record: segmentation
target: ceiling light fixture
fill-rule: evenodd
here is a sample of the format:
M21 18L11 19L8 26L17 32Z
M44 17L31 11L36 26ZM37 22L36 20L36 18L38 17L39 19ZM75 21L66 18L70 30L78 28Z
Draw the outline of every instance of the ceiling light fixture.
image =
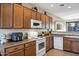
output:
M54 7L54 5L52 4L49 6Z
M68 8L71 8L71 6L68 6Z

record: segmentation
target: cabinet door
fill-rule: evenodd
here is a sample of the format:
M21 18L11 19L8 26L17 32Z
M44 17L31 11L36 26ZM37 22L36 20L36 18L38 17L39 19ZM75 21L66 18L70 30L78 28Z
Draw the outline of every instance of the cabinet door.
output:
M36 16L37 20L41 20L41 15L38 11L37 14L37 18Z
M25 56L35 56L36 54L36 46L35 45L25 48Z
M19 4L14 4L14 20L13 24L14 28L23 28L23 6L17 5Z
M36 19L37 12L32 10L32 19L33 19L37 20Z
M31 28L31 10L27 8L24 8L24 28Z
M53 36L50 36L50 49L54 48L53 47Z
M50 27L50 25L49 20L50 20L48 16L46 16L46 29L49 29Z
M45 15L41 14L42 26L42 28L46 29L44 28L46 28L45 19Z
M19 50L12 53L5 55L8 56L24 56L24 49L20 50Z
M0 8L1 12L0 11L1 15L0 13L1 18L0 16L1 20L0 23L1 21L1 28L12 28L12 4L5 3L7 4L1 4L1 10Z
M50 48L50 37L47 37L46 40L46 53Z
M53 23L52 25L53 20L51 16L50 18L50 22L49 20L50 24L50 29L52 29L52 27Z
M64 50L67 51L71 51L72 48L71 47L72 43L70 39L69 41L70 38L64 38Z
M78 53L79 53L79 41L72 41L72 51Z

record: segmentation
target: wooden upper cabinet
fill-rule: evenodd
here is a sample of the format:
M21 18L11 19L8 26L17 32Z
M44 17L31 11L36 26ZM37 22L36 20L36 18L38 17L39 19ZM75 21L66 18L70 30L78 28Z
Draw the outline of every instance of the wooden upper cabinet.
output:
M64 37L64 50L67 51L71 51L72 49L71 44L72 46L72 40L71 42L70 38Z
M50 29L52 29L52 24L53 20L51 16L50 18Z
M14 15L13 19L14 17L13 23L13 27L16 28L23 28L23 6L17 5L19 4L14 4L14 12L13 17Z
M31 14L32 18L33 19L37 20L36 19L37 12L32 10L32 16Z
M49 20L50 22L49 16L46 16L46 29L49 29L50 27L50 23Z
M25 8L24 9L24 28L31 28L31 9Z
M0 26L1 24L0 28L12 28L12 4L6 4L8 3L4 4L5 3L1 4L0 5L1 9L0 7L0 24L1 22Z
M48 30L50 25L48 24L50 24L49 19L49 17L45 15L38 12L32 10L28 8L26 8L18 4L14 4L6 3L7 4L2 3L1 5L0 3L0 28L12 28L16 29L25 28L31 28L31 19L39 20L42 21L42 28L45 29L46 27Z
M42 28L46 29L44 28L46 27L45 20L45 15L41 14L42 26Z
M37 20L41 20L41 13L37 12L36 20L37 18Z

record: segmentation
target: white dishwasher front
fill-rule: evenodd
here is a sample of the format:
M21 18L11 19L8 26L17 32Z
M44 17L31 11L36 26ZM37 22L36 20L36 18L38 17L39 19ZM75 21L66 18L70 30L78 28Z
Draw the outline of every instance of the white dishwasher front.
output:
M54 48L56 49L63 50L63 36L54 36Z

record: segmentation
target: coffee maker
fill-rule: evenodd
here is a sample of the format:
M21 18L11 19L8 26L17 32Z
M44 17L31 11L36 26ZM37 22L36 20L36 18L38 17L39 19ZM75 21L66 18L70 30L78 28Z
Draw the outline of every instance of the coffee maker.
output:
M23 33L21 32L15 32L17 33L12 33L11 37L11 41L14 42L22 41Z

